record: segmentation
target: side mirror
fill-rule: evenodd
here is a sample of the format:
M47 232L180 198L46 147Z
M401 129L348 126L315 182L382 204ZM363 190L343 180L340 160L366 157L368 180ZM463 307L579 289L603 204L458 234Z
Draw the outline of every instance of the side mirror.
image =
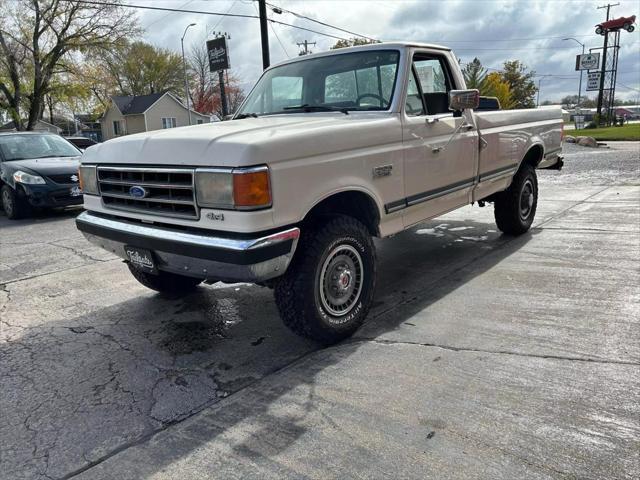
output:
M449 93L449 110L456 111L461 111L467 109L474 109L478 108L480 99L479 90L475 89L471 89L467 90L451 90Z

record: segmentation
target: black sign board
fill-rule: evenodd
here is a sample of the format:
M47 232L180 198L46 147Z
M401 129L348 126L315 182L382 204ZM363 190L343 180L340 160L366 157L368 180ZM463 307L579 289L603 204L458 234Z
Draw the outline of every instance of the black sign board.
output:
M229 59L226 38L222 37L211 40L207 40L206 45L208 54L210 71L213 72L224 70L229 68Z

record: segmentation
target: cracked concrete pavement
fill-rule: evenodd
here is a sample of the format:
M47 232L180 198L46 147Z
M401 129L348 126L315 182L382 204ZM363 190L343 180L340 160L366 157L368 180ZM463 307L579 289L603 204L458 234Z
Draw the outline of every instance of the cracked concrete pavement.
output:
M534 229L520 238L503 237L496 229L490 208L464 208L377 244L380 264L375 304L367 322L353 339L325 350L290 333L280 324L270 290L244 284L207 286L182 299L164 299L136 284L120 260L86 242L73 226L74 212L62 212L13 223L0 216L0 479L353 478L635 478L640 476L640 144L617 143L601 151L567 145L565 171L540 173L540 201Z

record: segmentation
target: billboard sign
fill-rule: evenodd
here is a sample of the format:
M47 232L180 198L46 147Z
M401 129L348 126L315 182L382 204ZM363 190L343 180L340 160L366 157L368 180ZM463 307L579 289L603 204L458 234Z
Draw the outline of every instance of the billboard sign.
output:
M589 91L595 91L599 90L600 84L601 72L590 72L589 74L588 72L587 86L586 90Z
M597 69L600 63L600 53L587 53L589 54L576 55L576 66L575 70L592 70Z
M208 55L210 72L215 72L229 68L229 58L226 38L220 37L206 42L207 53Z

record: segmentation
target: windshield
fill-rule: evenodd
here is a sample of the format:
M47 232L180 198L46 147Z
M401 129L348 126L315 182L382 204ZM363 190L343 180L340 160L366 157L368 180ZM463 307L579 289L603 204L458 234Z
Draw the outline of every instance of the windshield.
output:
M355 111L387 110L391 104L398 67L400 53L396 50L370 50L353 53L341 54L303 60L273 68L263 75L238 114L239 117L260 115L338 110L339 111Z
M55 157L75 157L81 155L81 152L63 138L54 134L17 134L13 135L0 135L0 150L5 161L40 158Z

